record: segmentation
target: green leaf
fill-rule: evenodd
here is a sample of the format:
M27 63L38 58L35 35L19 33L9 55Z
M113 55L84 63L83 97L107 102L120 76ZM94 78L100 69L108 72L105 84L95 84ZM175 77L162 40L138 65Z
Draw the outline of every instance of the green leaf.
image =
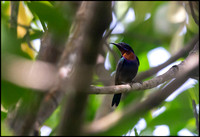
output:
M1 136L13 136L14 134L11 129L10 129L6 123L7 122L2 121L4 122L1 122Z
M95 95L96 94L92 95L92 94L88 96L88 103L86 104L88 104L86 108L86 121L90 121L94 120L96 113L99 107L101 102L101 97L103 96Z
M27 89L22 88L18 86L4 80L1 80L1 104L6 108L4 109L9 109L7 108L11 107L16 104L21 97L24 96L24 93L27 92Z
M116 7L116 14L117 18L120 18L128 11L130 3L129 1L117 1L115 7L116 5L115 9Z
M30 40L40 39L42 37L43 33L42 31L38 31L34 30L33 34L30 34Z
M135 136L139 136L139 135L136 128L134 128Z
M3 111L1 111L1 122L5 120L4 119L7 117L7 113Z
M199 82L196 84L195 84L193 88L188 89L189 95L190 93L191 100L193 100L194 99L196 104L199 104Z
M5 56L4 55L5 53L9 53L17 55L23 57L30 59L30 58L26 53L21 50L21 41L22 43L21 39L18 39L15 34L13 30L8 27L8 22L5 21L7 20L2 19L1 22L1 29L2 27L1 32L1 50L2 56L1 54L2 60L3 60Z
M39 1L41 2L28 2L27 4L32 13L37 15L38 17L41 21L41 23L47 22L48 28L48 30L52 31L58 35L66 35L66 33L68 33L70 25L69 22L63 15L59 10L52 6L49 2L44 2L46 3Z
M148 70L150 68L149 63L147 56L147 53L145 52L140 53L142 54L137 55L138 58L140 62L141 62L139 66L138 73L141 72ZM138 75L138 74L137 73L137 75Z
M163 4L165 2L160 2L144 1L133 1L130 6L134 9L135 15L135 21L132 23L136 26L141 23L144 22L145 17L147 13L150 13L152 17L154 15L156 10L158 6Z
M55 129L58 125L60 120L60 116L61 106L59 105L56 109L44 123L43 125L46 125L52 128L53 129Z
M111 66L110 71L112 72L116 70L117 65L118 61L113 55L111 52L106 53L108 54L108 56L110 63ZM117 52L116 53L119 51L115 51L118 49L113 48L113 52ZM119 58L117 59L120 59L120 52L119 54Z
M124 93L123 97L124 96L122 100L120 102L120 106L123 106L124 107L131 103L135 102L139 102L143 96L144 95L144 91L132 91L134 92L131 91L127 93Z

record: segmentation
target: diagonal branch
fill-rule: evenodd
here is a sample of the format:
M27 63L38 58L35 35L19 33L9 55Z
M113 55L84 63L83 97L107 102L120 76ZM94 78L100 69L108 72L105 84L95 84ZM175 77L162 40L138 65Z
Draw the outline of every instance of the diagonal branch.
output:
M165 62L162 64L156 67L151 68L148 70L144 72L142 72L136 76L134 80L136 81L140 81L145 79L151 76L152 76L158 72L158 71L172 63L178 59L182 57L187 54L190 50L192 50L194 46L197 42L199 39L199 35L196 35L193 39L186 44L187 45L183 47L185 48L183 48L175 54Z

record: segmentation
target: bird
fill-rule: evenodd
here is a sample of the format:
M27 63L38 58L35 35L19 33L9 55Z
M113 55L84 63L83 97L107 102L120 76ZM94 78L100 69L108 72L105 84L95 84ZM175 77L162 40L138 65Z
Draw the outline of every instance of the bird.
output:
M128 83L132 83L134 81L132 81L136 75L137 74L140 63L138 58L135 54L132 48L127 44L123 42L119 42L121 43L109 43L115 45L119 49L121 53L121 57L119 61L118 62L116 70L115 81L115 85L119 85ZM118 94L114 94L112 101L112 108L114 104L117 107L119 105L122 93L116 93Z

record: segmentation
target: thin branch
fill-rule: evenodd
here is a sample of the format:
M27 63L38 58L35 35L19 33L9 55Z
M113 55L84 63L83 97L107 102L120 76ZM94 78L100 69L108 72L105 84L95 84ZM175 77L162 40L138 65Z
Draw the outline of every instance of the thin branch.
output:
M193 39L186 44L187 45L183 47L185 48L183 48L171 57L165 62L162 64L156 67L151 68L148 70L144 72L139 73L135 78L134 80L137 81L141 81L149 77L154 75L155 74L163 68L167 66L172 63L178 59L182 57L186 54L192 49L199 39L199 35L196 35Z
M29 26L18 23L17 24L17 25L26 29L26 30L31 29L33 29Z
M17 23L18 13L19 5L19 1L11 1L11 13L10 20L11 24L10 22L11 28L15 29L15 30L17 34Z
M112 94L128 92L136 90L141 90L150 89L156 87L161 84L175 77L177 72L178 72L179 65L171 67L166 73L165 73L161 75L151 79L142 83L133 83L122 85L109 86L105 87L101 87L91 86L89 93L90 94Z
M189 1L190 8L192 16L196 24L199 26L199 20L198 20L196 15L195 14L193 4L193 3L192 1ZM195 5L196 4L198 3L194 3ZM199 6L199 5L200 4L196 5Z
M118 19L113 27L107 31L106 32L103 38L104 42L104 43L110 52L114 55L115 59L119 58L119 56L112 50L107 42L108 37L110 36L112 32L120 21L122 21L127 14L128 11L130 7L127 7L126 11L124 12L122 16Z
M104 39L107 40L107 39L115 28L119 22L121 22L125 17L130 7L127 7L126 11L124 12L122 16L118 19L113 27L114 28L112 28L105 32L107 33L104 35Z
M35 48L31 45L30 34L28 28L27 31L24 37L26 42L27 42L29 49L30 47L33 51L37 52Z

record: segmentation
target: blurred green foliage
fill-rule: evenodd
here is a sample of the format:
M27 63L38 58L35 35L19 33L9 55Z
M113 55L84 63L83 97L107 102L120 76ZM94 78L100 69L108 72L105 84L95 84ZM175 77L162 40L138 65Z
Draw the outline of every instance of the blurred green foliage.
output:
M59 37L63 35L67 36L70 24L69 25L68 21L69 23L68 18L64 18L63 13L61 12L50 3L47 1L42 1L38 2L27 2L27 5L28 7L35 17L38 17L42 25L44 30L46 30L53 31L56 35L60 36ZM46 22L48 26L48 28L47 29L45 23Z
M148 121L147 123L147 127L140 133L141 136L145 135L149 135L149 131L153 132L153 131L157 125L168 125L168 126L170 130L170 135L174 135L177 136L179 131L184 128L187 128L189 123L190 126L189 127L190 132L197 134L195 122L194 113L193 115L192 99L190 96L189 90L191 90L192 89L188 89L180 94L173 100L170 102L166 102L164 103L159 107L163 106L166 108L164 112L163 112L159 115L153 118L154 117L149 117L144 119ZM197 94L198 92L198 90L194 91L192 91L193 93L191 94ZM197 83L193 89L196 87L197 87L198 83ZM192 119L193 123L193 124L190 123Z
M147 53L151 50L158 47L163 47L172 54L174 53L173 49L180 50L193 36L199 32L198 27L195 23L191 15L185 10L188 17L177 23L171 22L168 19L178 12L177 9L181 9L180 5L175 2L161 1L154 2L152 1L116 1L114 7L113 13L118 20L122 18L121 22L124 28L124 33L111 34L109 42L120 42L122 41L129 44L134 50L140 61L139 73L147 70L150 68L147 56ZM166 111L155 117L152 116L153 110L144 116L147 126L141 132L136 128L133 130L139 135L153 135L156 125L168 125L170 130L170 135L176 135L181 129L186 128L194 134L197 134L194 115L191 101L194 99L199 106L199 83L196 83L193 88L188 89L180 94L171 102L165 102L158 107L166 107ZM68 36L70 32L70 28L75 16L75 11L71 2L61 3L63 2L45 1L33 2L27 1L22 4L32 13L33 17L31 23L36 25L38 28L38 22L42 23L42 29L36 29L32 27L30 38L31 40L40 39L43 34L48 30L53 32L55 36L61 39ZM9 15L10 1L1 1L1 56L3 61L5 53L11 53L23 57L30 58L26 53L22 52L20 45L24 42L24 38L16 38L9 26L9 21L10 13ZM8 110L13 107L15 107L21 97L27 96L30 92L29 90L18 86L1 79L1 105L4 109ZM102 95L89 95L86 110L86 121L91 122L95 117L97 111L102 102ZM118 109L123 110L128 104L142 100L146 96L143 92L152 92L156 89L134 92L127 94L125 99L121 101L120 105ZM50 127L54 131L59 122L60 112L60 108L59 106L44 124ZM120 53L116 47L112 46L112 50L118 55L119 55L117 60L110 51L106 51L104 59L109 52L109 62L111 67L109 70L110 74L116 69L117 61L120 57ZM1 131L3 131L2 135L11 135L11 132L7 128L4 123L7 116L7 111L1 111ZM130 125L135 125L138 121L131 121L131 123L124 123L115 129L119 131L119 135L123 135L130 129ZM129 9L133 9L135 17L134 21L128 22L121 17L128 14ZM93 84L97 86L104 86L103 82L99 81L98 77L96 74L93 78ZM180 36L180 30L182 30L184 25L186 28L186 32ZM177 44L173 39L175 36L180 42ZM114 134L116 132L112 130L110 134ZM116 41L110 41L115 37ZM163 20L165 24L159 23ZM149 17L147 20L146 18L148 13ZM123 130L119 129L123 127Z

